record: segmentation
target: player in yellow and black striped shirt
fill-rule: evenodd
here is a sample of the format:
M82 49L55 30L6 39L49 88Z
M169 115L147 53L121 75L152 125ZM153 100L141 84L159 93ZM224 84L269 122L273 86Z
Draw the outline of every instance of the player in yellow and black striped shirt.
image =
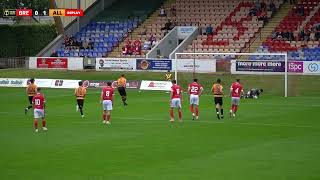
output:
M124 106L125 106L129 105L126 103L126 96L127 98L126 89L126 83L127 81L124 74L122 74L120 78L117 81L117 83L118 91L122 99Z
M29 103L29 107L28 105L25 109L25 114L27 114L28 110L32 108L33 107L32 104L32 100L35 95L36 95L37 91L37 86L34 84L35 80L36 79L32 78L30 80L30 84L28 85L26 89L26 93L28 97Z
M214 96L214 99L216 107L217 118L220 119L220 111L222 120L224 116L223 111L223 86L221 84L221 79L217 79L217 82L213 84L212 90L211 90Z
M74 93L76 97L77 103L77 111L79 108L82 119L84 117L83 110L84 103L84 99L86 95L86 89L87 88L83 87L83 83L81 80L78 84L79 86L80 87L76 88Z

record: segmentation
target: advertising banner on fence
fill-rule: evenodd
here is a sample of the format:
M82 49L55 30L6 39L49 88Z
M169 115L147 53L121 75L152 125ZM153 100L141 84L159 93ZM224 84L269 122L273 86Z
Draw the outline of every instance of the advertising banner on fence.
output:
M143 80L141 83L140 90L155 90L170 91L172 86L172 83L169 81L147 81Z
M205 73L216 72L216 60L210 59L200 59L202 60L196 59L179 59L177 62L177 70L181 72L192 72L194 71L198 73ZM174 63L173 68L175 65Z
M172 61L168 59L137 59L136 62L136 69L138 70L142 70L165 71L172 70Z
M28 79L12 78L0 78L0 87L26 87Z
M51 88L52 86L53 79L35 79L35 84L39 87L47 88Z
M83 84L84 84L85 87L92 88L102 88L102 87L107 85L108 80L85 80ZM127 80L126 88L131 89L138 89L140 86L140 81L130 80L128 82ZM111 85L114 87L116 87L116 81L110 80L113 84Z
M103 70L113 70L118 71L120 70L131 71L135 70L136 66L136 61L135 59L125 58L97 58L96 61L96 70L100 71Z
M67 69L68 67L68 58L60 58L44 57L39 57L41 58L37 58L37 68L52 69Z
M285 62L281 61L236 61L236 71L241 71L258 72L285 72Z
M285 62L281 61L232 61L231 69L231 73L234 74L281 74L285 72ZM295 74L299 74L320 75L320 62L316 61L288 61L288 73Z
M77 88L78 86L78 82L82 80L72 80L56 79L57 80L52 80L52 82L51 87L54 88Z
M178 28L177 35L179 39L183 39L187 37L196 29L198 28L194 26L178 26Z
M305 61L304 64L304 74L319 75L320 75L320 61Z
M304 62L300 61L292 61L290 62L289 60L288 65L288 72L293 73L303 73L304 71Z

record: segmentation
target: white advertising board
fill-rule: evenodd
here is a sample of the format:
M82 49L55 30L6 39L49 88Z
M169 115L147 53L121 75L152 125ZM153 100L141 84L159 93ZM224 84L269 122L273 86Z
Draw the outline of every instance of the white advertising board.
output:
M303 64L304 70L304 74L316 75L320 75L320 61L304 61L304 66Z
M37 87L47 88L51 88L52 86L53 79L35 79L35 85L39 86Z
M192 34L193 31L197 29L197 27L193 26L178 26L178 28L177 35L179 39L183 39L187 37L191 34Z
M83 70L83 58L75 57L31 57L29 59L29 69L51 69L66 70L64 69L73 70Z
M107 70L110 71L135 71L136 69L136 59L126 58L96 58L96 70L99 71Z
M216 60L214 59L179 59L177 62L177 71L184 72L193 72L195 69L195 72L200 73L207 73L216 72ZM176 65L173 65L173 70L175 66ZM174 63L174 60L173 61Z
M172 83L169 81L151 81L143 80L141 83L140 90L155 90L166 91L170 91L172 86Z
M68 70L83 70L83 58L68 58Z
M28 79L14 78L0 78L0 87L26 87Z
M82 81L80 80L71 80L59 79L55 79L57 80L52 80L51 88L65 88L63 89L68 88L77 88L78 86L79 81Z

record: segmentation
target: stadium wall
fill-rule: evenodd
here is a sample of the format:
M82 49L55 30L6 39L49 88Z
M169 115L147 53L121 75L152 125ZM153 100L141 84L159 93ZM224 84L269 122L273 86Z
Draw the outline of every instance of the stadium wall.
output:
M164 58L168 58L170 53L178 46L178 41L177 32L178 30L176 26L175 28L170 31L163 39L161 39L159 43L149 51L146 55L147 58L156 58L160 57Z
M175 53L179 53L183 52L183 50L187 48L189 44L192 44L193 40L197 39L197 37L199 34L199 29L196 27L191 34L184 39L179 45L169 56L170 59L174 59L175 57ZM180 34L182 34L181 32Z

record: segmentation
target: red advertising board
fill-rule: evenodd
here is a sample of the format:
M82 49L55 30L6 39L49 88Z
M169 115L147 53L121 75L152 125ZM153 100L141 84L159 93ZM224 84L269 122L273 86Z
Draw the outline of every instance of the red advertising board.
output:
M68 59L66 58L37 58L37 68L41 68L54 69L67 69L68 67Z

